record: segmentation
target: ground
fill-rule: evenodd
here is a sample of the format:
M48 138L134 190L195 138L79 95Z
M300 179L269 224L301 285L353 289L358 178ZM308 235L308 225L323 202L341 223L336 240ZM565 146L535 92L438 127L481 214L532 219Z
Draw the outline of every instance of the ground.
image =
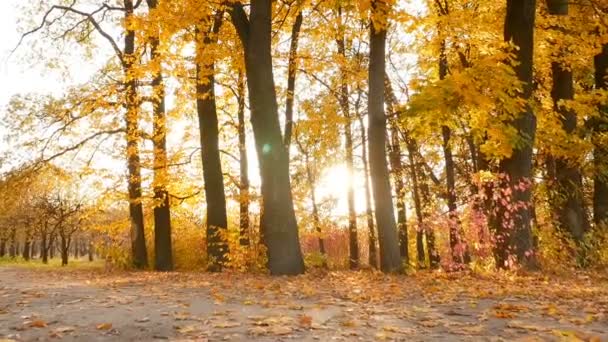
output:
M75 268L0 266L0 341L133 341L137 340L208 341L242 341L246 340L277 341L301 340L306 341L371 341L375 340L436 341L474 340L485 341L537 340L546 341L608 341L608 277L585 274L564 275L452 274L423 272L407 276L386 276L368 271L354 272L314 272L300 277L278 277L233 273L212 274L194 273L109 272L101 268Z

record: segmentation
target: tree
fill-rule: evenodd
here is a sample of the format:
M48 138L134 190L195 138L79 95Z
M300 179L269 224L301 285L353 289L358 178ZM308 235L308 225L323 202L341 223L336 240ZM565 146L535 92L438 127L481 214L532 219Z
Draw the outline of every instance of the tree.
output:
M275 275L294 275L304 272L304 265L299 243L298 228L294 210L289 173L289 158L283 142L278 117L278 108L273 75L271 49L271 21L272 13L270 0L252 0L248 17L240 3L232 5L231 17L245 51L245 65L251 110L251 120L260 167L262 202L262 213L260 227L263 241L267 249L269 271Z
M531 221L532 217L531 198L532 157L534 140L536 128L536 118L529 103L522 112L509 123L515 128L523 141L513 148L511 156L500 160L499 171L508 177L508 185L511 190L513 204L518 203L512 217L505 215L507 208L499 208L495 227L497 238L495 255L497 267L509 267L513 259L523 267L532 268L536 266L533 248ZM516 63L513 67L518 78L522 83L522 88L518 96L527 101L532 97L534 34L534 28L536 9L536 0L507 0L504 34L505 41L517 47L514 53Z
M604 104L599 107L599 117L593 122L594 138L594 166L595 170L594 179L593 205L594 219L596 225L604 225L608 219L608 150L605 138L608 127L608 105ZM595 87L599 90L608 91L608 44L604 44L600 53L596 55L594 59L595 71Z
M212 21L206 17L197 28L197 84L196 88L197 94L197 108L199 123L202 161L203 165L203 175L205 184L207 240L207 250L210 262L209 270L220 271L227 260L228 246L226 241L227 229L226 199L224 189L224 183L219 148L219 133L215 94L215 68L213 60L215 56L205 58L205 50L209 49L210 45L216 43L222 21L223 11L217 11L211 24L204 21ZM204 62L211 58L212 62Z
M584 205L583 196L582 176L579 167L576 162L571 161L563 157L549 158L554 164L547 167L555 167L555 178L557 189L553 199L560 229L569 232L579 248L579 263L583 262L582 245L585 232L590 228ZM562 102L574 99L574 87L572 66L562 61L566 57L567 49L559 46L555 58L551 64L552 80L551 96L553 101L554 110L559 114L562 127L566 134L570 136L577 134L577 116L574 110L566 108ZM568 1L558 0L547 0L548 13L557 18L568 16L569 8ZM555 31L565 31L556 26ZM570 32L563 32L564 35Z
M375 215L378 228L378 237L380 249L380 267L383 272L400 272L402 268L398 242L397 230L393 211L393 207L386 155L386 134L387 128L384 108L385 46L386 42L387 16L390 9L389 4L381 0L374 0L371 4L370 45L369 80L368 113L369 111L368 136L371 181L375 205Z

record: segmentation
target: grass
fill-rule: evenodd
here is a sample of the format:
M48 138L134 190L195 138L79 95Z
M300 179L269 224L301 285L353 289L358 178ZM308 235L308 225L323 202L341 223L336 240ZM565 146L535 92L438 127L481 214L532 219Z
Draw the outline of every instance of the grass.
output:
M61 266L61 259L57 258L49 259L48 264L44 264L41 259L31 259L27 261L21 257L9 258L11 257L2 257L0 260L0 267L5 266L33 269L55 269L59 268L70 269L99 269L104 268L104 261L99 259L93 261L89 261L88 258L76 259L68 259L68 266Z

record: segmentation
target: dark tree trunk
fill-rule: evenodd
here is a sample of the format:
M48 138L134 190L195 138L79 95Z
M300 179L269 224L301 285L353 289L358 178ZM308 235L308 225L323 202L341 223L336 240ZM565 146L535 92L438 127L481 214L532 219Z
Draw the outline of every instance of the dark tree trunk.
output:
M285 147L289 157L293 128L293 120L294 102L297 62L297 55L299 35L302 24L303 18L301 10L297 15L294 23L292 27L288 65L287 93L286 98L284 141Z
M282 139L273 74L271 50L271 0L251 0L250 21L240 4L233 4L232 18L245 49L245 61L251 110L251 120L260 167L262 202L262 212L260 226L263 241L267 248L269 271L274 275L296 275L304 272L304 265L299 241L298 230L294 209L289 172L289 158Z
M496 266L504 268L511 266L510 261L515 261L525 268L536 268L532 239L531 218L531 186L533 149L536 127L536 118L530 105L527 105L517 118L507 123L512 125L526 141L522 146L516 146L511 156L500 161L499 172L507 176L512 195L512 201L518 204L508 217L504 215L506 208L500 207L495 228L497 241L495 251ZM519 96L524 100L529 100L532 94L533 56L533 43L536 5L536 0L507 0L507 9L504 28L504 35L505 41L514 43L518 48L514 53L518 64L513 68L519 80L524 83L522 92ZM525 184L522 191L520 184Z
M403 178L403 168L401 160L401 150L396 123L392 122L391 135L392 143L390 155L392 173L395 185L395 195L397 203L397 222L399 241L400 255L406 265L409 264L409 256L407 216L405 201L405 186Z
M94 246L92 241L89 241L88 244L88 249L87 254L88 252L88 258L89 262L92 262L94 259Z
M359 121L361 133L362 155L362 160L364 175L365 199L365 204L368 232L369 265L373 268L378 268L377 251L376 245L377 245L376 233L371 201L371 187L369 179L370 178L368 165L367 148L366 134L362 116L359 116Z
M48 255L49 249L48 238L46 233L43 233L41 239L41 258L43 263L46 264L48 263Z
M204 55L205 49L215 42L212 37L216 37L220 28L222 17L220 12L216 16L211 30L197 30L199 34L197 52L197 93L197 109L199 121L201 150L206 201L206 219L207 249L210 271L221 271L227 260L228 251L227 234L227 224L226 201L222 168L219 147L219 128L215 97L215 66L213 62L206 64L201 63L206 59ZM213 36L202 32L213 32Z
M6 254L6 240L7 239L3 238L1 239L0 240L0 258L4 257Z
M9 237L10 241L9 252L9 257L11 258L15 258L18 252L16 234L16 228L11 228L10 230Z
M427 226L425 228L426 241L427 249L429 257L429 264L431 269L435 269L439 267L440 263L440 256L437 250L435 237L433 229ZM429 209L431 201L431 196L428 182L428 178L424 177L425 173L423 169L418 170L418 175L420 175L419 181L420 191L422 203L422 212L425 217L425 221L427 221L429 213Z
M31 240L27 239L24 242L22 253L22 256L24 260L28 261L30 260L31 244Z
M446 182L446 195L449 214L448 218L450 247L453 261L457 263L470 263L470 257L466 245L463 245L463 238L461 234L460 222L457 210L457 201L455 189L455 169L451 145L450 146L451 134L451 129L446 125L442 126L443 150L445 164ZM442 41L440 52L439 69L439 77L441 81L447 76L448 70L448 64L445 41ZM474 145L471 146L474 150ZM447 6L445 9L447 13Z
M406 265L409 265L409 256L407 216L405 201L405 195L404 172L401 157L401 149L399 135L399 130L397 125L398 119L398 114L395 108L397 101L396 97L393 91L391 83L386 72L385 74L385 88L386 104L390 117L390 130L391 142L389 150L389 158L391 166L391 172L395 186L395 196L397 203L397 222L399 241L400 255Z
M594 211L594 221L597 226L603 226L603 229L608 229L608 143L605 137L602 141L602 135L606 135L608 131L608 106L604 106L599 109L600 115L593 123L594 135L594 168L595 168L593 205ZM595 77L596 89L608 90L608 44L603 45L601 53L595 56L594 60L595 68Z
M153 187L155 204L153 209L154 217L155 247L155 270L164 271L169 271L173 270L170 203L167 189L168 175L168 166L166 144L166 123L165 100L165 90L161 65L158 65L151 82L154 94L152 103L153 105L153 138L154 172ZM152 63L161 63L161 54L159 50L160 41L158 32L159 28L155 28L150 39L150 56ZM157 6L157 0L146 0L150 11L154 11Z
M344 125L345 143L345 160L347 170L350 176L347 180L348 225L349 237L349 265L350 269L354 269L358 268L360 263L359 252L356 211L355 204L355 196L353 180L353 168L354 170L353 151L352 120L350 111L349 98L349 92L346 67L341 63L340 70L340 82L339 99L340 105L345 121ZM346 61L346 44L343 30L340 31L336 41L338 54ZM342 8L338 6L338 17L340 30L342 30Z
M68 263L69 253L69 246L70 248L69 240L65 236L60 234L61 244L60 249L61 247L61 265L65 267Z
M368 129L370 161L370 169L373 197L374 195L376 221L378 225L378 236L380 251L380 264L382 272L402 272L402 267L399 249L397 229L394 214L386 155L386 135L387 129L384 109L385 61L386 28L377 28L377 23L371 23L370 28L370 47L368 107L369 119ZM372 17L379 12L384 13L385 8L381 9L380 6L387 6L383 3L378 1L372 1Z
M309 183L312 209L312 213L313 223L316 231L318 235L319 251L324 257L326 252L325 249L324 241L322 237L322 232L315 192L316 188L316 180L311 169L311 165L310 161L309 156L302 147L302 152L304 155L306 165L307 179Z
M133 75L133 70L136 59L135 50L135 32L132 30L126 30L123 64L123 69L125 86L126 126L128 182L129 206L129 210L131 229L131 249L133 264L136 268L142 269L148 266L143 214L141 182L141 170L139 150L140 141L139 130L139 101L137 97L137 80ZM125 21L130 21L133 16L133 0L124 0L125 12ZM53 251L51 246L51 259L53 256Z
M239 216L240 220L239 224L240 228L240 237L239 242L241 246L250 246L250 230L249 207L250 200L249 189L248 162L246 137L245 122L245 81L243 73L239 71L238 82L238 124L239 154L240 159L239 168L240 175L239 194Z
M52 234L49 238L49 258L52 259L55 257L56 245L55 246L56 237L53 235Z
M80 238L79 240L78 238L74 240L73 249L74 247L74 259L78 259L80 256L80 249L79 251L80 245Z
M410 177L412 181L412 191L414 203L414 207L417 219L416 242L417 255L418 267L424 268L426 264L426 260L424 246L424 236L425 232L424 223L424 217L422 211L422 207L417 167L416 166L416 160L415 153L416 147L412 141L406 141L407 145L410 171Z
M579 167L576 162L558 156L555 160L555 179L557 187L556 192L558 196L553 196L552 205L556 209L559 227L563 230L569 232L579 248L578 255L578 260L581 264L585 258L582 244L585 232L588 230L589 224L583 200L582 177ZM562 126L567 135L574 136L576 133L577 119L576 112L560 105L560 100L572 100L574 96L573 73L570 67L565 63L554 61L551 66L553 82L551 93L555 111L559 114ZM569 7L568 0L547 0L549 14L557 16L568 16ZM565 51L560 51L558 59L564 57Z

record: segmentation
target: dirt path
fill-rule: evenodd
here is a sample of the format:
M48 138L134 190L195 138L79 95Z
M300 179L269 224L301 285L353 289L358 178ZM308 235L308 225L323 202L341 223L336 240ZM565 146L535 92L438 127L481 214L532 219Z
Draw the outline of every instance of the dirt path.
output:
M527 278L523 279L458 277L427 275L404 277L386 277L377 274L346 272L287 278L232 274L136 273L107 274L97 271L37 270L0 266L0 340L34 341L39 340L76 341L131 341L135 340L230 341L258 340L267 341L301 340L306 341L363 341L382 340L427 341L479 340L483 341L518 340L569 340L608 341L608 280L583 277L568 279Z

